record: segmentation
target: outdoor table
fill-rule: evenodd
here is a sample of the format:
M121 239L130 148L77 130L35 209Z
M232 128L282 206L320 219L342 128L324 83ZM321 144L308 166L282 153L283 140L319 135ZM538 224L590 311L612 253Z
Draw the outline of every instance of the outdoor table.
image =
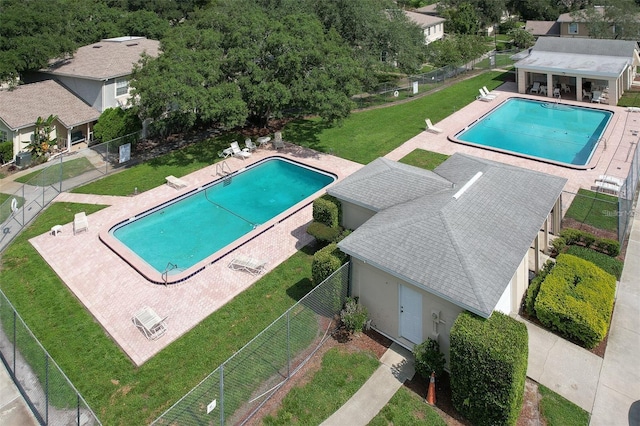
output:
M261 137L257 138L257 142L259 143L260 147L264 147L266 145L271 141L271 137L267 136L263 136L265 137Z

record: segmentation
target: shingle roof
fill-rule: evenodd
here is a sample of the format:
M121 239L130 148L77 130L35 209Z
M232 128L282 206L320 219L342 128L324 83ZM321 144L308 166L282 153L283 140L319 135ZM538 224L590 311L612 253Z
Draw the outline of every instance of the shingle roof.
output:
M12 90L0 90L0 117L11 129L15 130L33 125L39 116L45 118L52 114L57 115L60 122L68 128L97 120L101 116L99 112L85 103L53 79L35 83L22 85Z
M420 13L413 12L409 11L404 11L405 15L413 22L423 28L430 27L445 21L445 19L441 17Z
M555 21L536 21L528 20L525 26L525 30L535 36L560 36L560 26L559 22Z
M637 45L635 41L577 38L551 37L540 37L534 46L530 50L530 55L515 64L516 68L524 68L530 71L537 71L542 73L564 71L611 78L618 78L634 60Z
M329 194L377 212L389 207L426 195L433 194L452 187L452 183L430 171L395 162L384 158L378 158L357 173L350 175L339 184L327 190Z
M79 48L72 58L55 60L43 71L55 75L61 75L86 78L86 79L105 80L131 74L134 64L139 61L143 52L152 57L157 57L160 50L160 42L142 37L120 37L112 39L106 39L96 43Z
M460 154L455 154L434 171L438 177L425 175L422 179L454 182L457 186L425 194L404 202L399 202L379 212L338 244L341 250L376 267L480 315L488 317L494 309L527 251L563 189L566 179ZM393 197L398 192L402 192L406 184L396 181L396 189L392 185L378 189L379 193ZM457 200L452 196L478 172L483 174ZM339 197L346 179L332 188L330 192ZM361 198L370 199L373 186L361 193ZM367 166L353 175L370 173ZM358 197L354 191L352 198Z

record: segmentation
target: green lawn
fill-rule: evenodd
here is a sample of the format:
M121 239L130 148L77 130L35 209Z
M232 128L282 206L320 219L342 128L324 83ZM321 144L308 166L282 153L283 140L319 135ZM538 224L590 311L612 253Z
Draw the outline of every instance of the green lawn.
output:
M128 358L113 342L29 243L27 239L48 231L53 224L70 222L76 212L85 211L90 214L103 206L62 203L53 203L13 243L3 254L0 286L19 312L27 324L74 384L104 424L124 424L129 425L148 424L230 356L266 327L311 289L311 252L300 251L266 275L257 283L216 312L139 368L134 367Z
M58 183L62 180L64 180L81 175L86 172L95 168L86 157L82 157L65 162L58 161L53 163L46 168L24 175L15 179L15 181L22 183L26 183L37 186L46 186Z
M479 88L486 85L491 91L502 84L502 72L487 72L412 101L390 107L365 111L353 114L336 127L329 127L318 119L299 120L288 124L282 133L285 139L294 143L364 164L385 155L425 129L424 119L429 118L435 123L464 107L475 100Z
M622 96L617 105L623 107L640 107L640 92L635 91L631 92L632 91L626 91Z
M386 426L390 425L399 426L411 426L415 425L434 426L445 426L446 422L442 419L436 411L419 396L403 386L396 393L389 402L369 424L371 426Z
M439 165L445 161L449 156L447 155L425 150L420 149L416 149L408 154L400 160L400 162L406 164L418 167L429 170L433 170Z
M539 385L539 391L542 396L540 403L541 412L546 421L548 426L587 426L589 423L589 413L542 385Z
M565 216L600 229L616 232L618 225L618 201L617 197L584 189L580 189L572 202Z
M126 170L74 189L72 192L79 193L128 196L134 193L136 187L139 193L153 188L165 183L165 177L171 175L178 177L183 176L222 160L217 153L229 146L230 142L234 140L241 140L241 135L233 133L214 138L207 139L194 143L183 148L155 158L147 162L136 165Z
M325 420L345 403L360 388L379 366L379 362L373 354L360 352L350 354L341 352L338 348L332 348L323 356L321 368L308 383L301 387L296 387L291 390L284 399L280 408L275 415L266 417L262 422L267 425L288 425L292 424L309 425L316 425Z

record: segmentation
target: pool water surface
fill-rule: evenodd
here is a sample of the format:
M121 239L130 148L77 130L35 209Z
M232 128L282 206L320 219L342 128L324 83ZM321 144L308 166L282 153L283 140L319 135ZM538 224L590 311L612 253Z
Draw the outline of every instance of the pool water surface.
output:
M169 275L183 273L240 238L263 226L267 222L294 206L300 203L335 180L335 176L282 158L270 158L259 162L238 172L203 186L193 191L116 225L109 230L109 234L125 247L130 254L142 260L160 274ZM114 250L122 257L121 250Z
M609 111L593 108L582 107L552 102L546 102L517 98L511 98L454 136L453 141L486 148L561 165L578 168L586 168L613 114Z

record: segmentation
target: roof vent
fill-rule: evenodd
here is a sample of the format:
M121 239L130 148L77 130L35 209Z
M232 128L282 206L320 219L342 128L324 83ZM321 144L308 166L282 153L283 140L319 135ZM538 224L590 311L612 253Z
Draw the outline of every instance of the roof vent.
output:
M460 190L453 195L453 198L457 200L466 190L470 187L481 177L483 173L481 172L477 172Z

